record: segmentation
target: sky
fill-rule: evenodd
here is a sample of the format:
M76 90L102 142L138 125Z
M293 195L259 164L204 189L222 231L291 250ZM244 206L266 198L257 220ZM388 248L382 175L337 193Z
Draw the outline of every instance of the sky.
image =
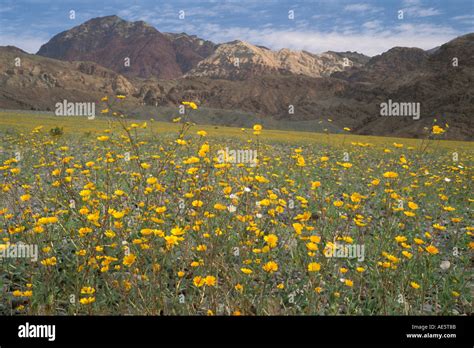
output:
M355 51L372 56L382 53L395 46L415 47L431 49L461 35L474 32L474 0L258 0L106 0L0 0L0 46L13 45L31 53L36 53L40 47L55 35L80 24L92 18L110 15L117 15L126 20L132 21L143 20L163 32L184 32L218 43L232 41L237 39L274 49L288 48L319 53L327 51ZM75 18L70 18L71 11L75 11ZM402 10L403 18L399 17Z

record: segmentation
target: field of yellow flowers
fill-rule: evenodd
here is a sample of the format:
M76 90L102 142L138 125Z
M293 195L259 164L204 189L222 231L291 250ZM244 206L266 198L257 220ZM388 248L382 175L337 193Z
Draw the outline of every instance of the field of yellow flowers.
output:
M153 121L134 123L104 108L111 118L95 123L82 119L68 133L51 133L48 126L25 127L13 130L0 129L2 140L0 156L0 257L0 314L34 314L257 315L354 315L437 314L456 315L472 313L472 257L474 225L472 218L473 147L472 143L449 143L439 140L449 128L435 124L425 140L389 139L325 134L313 135L316 141L285 132L269 138L259 124L246 130L203 127L188 124L184 115L165 131ZM13 256L6 251L18 245L38 247L37 259ZM258 154L253 161L237 161L233 156L250 153ZM186 103L187 112L193 112L194 103ZM82 132L91 123L95 131Z

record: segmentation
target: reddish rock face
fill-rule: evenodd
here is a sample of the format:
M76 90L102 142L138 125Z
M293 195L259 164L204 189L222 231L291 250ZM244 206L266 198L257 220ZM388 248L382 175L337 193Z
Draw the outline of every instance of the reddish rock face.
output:
M197 66L199 62L213 54L216 49L217 45L210 41L204 40L199 38L194 35L188 35L184 33L179 34L169 33L163 34L170 40L176 53L176 60L180 67L183 73L185 73Z
M176 39L172 36L163 34L154 28L141 21L137 22L128 22L116 16L109 16L90 20L81 25L59 34L54 37L47 43L41 47L37 54L56 59L71 61L92 61L126 76L135 76L144 78L155 77L162 79L171 79L179 77L185 72L193 67L202 59L213 51L214 44L204 41L184 35ZM198 43L202 41L206 44L204 45Z

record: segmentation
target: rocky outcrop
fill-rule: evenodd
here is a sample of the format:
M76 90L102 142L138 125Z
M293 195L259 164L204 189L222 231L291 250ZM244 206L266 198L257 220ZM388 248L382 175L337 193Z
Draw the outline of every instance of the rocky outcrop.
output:
M196 67L186 74L187 77L206 77L222 79L238 80L242 80L261 75L270 75L274 74L285 75L301 75L313 77L325 77L335 72L340 71L355 65L360 66L358 62L354 63L348 56L334 52L328 52L318 55L303 51L295 51L288 49L282 49L278 51L273 51L267 48L260 46L256 46L243 41L238 40L219 45L212 55L198 63Z

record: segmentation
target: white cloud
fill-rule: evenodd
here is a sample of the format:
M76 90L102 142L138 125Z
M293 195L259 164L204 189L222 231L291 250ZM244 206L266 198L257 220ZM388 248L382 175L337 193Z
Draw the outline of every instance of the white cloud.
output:
M240 39L258 45L262 45L274 49L288 48L298 50L304 50L316 53L324 52L329 50L338 51L357 51L371 56L380 54L395 46L414 47L429 49L440 45L456 37L459 33L448 27L441 26L404 24L391 29L367 30L362 32L346 31L339 31L325 32L306 30L277 30L270 28L264 28L257 30L239 27L225 28L215 25L206 26L202 32L202 36L219 43Z
M351 12L358 12L362 13L373 12L378 12L380 9L372 5L371 5L364 3L356 3L354 4L347 5L344 7L344 11Z
M371 20L373 21L368 21L362 24L363 28L370 30L373 30L381 27L382 23L380 20Z
M426 8L416 5L412 6L410 6L403 9L408 15L410 17L424 18L425 17L436 16L442 14L442 11L432 7Z
M457 20L473 20L474 22L474 15L462 15L458 16L452 17L452 19Z
M0 8L0 13L3 13L12 11L14 8L10 6L11 7L4 7Z
M404 6L421 5L421 0L404 0L403 2Z
M474 15L461 15L453 17L451 19L463 24L471 25L471 27L474 26Z
M416 16L419 17L426 17L440 15L442 12L440 10L433 8L418 8L415 12Z
M325 19L334 18L334 15L326 14L317 14L310 17L313 19Z

